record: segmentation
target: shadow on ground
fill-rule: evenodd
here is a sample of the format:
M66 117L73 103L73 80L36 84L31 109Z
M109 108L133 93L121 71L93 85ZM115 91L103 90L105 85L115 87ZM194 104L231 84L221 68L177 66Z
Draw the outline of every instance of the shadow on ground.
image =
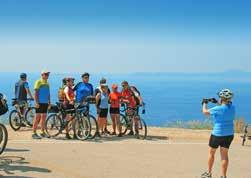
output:
M14 175L8 177L16 177L18 178L18 176L13 176L16 174L30 172L45 173L49 173L51 172L49 169L37 167L29 166L30 163L25 160L25 158L16 156L2 156L4 157L0 157L0 171L3 172L7 175ZM9 176L4 176L7 177ZM2 177L4 177L3 175Z
M128 136L126 135L122 137L113 136L107 135L108 136L100 137L102 138L96 137L93 139L89 139L84 142L99 143L100 143L108 141L110 142L114 141L119 142L117 141L131 140L135 140L135 139L137 140L135 136ZM145 140L148 141L165 141L169 140L169 137L165 136L158 136L150 135L148 136L147 136ZM60 136L62 137L52 138L51 139L62 141L78 141L75 139L71 139L71 140L64 138L66 137Z
M31 150L27 149L17 149L11 148L7 148L6 147L5 152L28 152Z

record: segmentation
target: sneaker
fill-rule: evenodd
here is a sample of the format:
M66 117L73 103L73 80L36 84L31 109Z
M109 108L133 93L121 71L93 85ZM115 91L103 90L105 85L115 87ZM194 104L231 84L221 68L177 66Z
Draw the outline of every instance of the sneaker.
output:
M66 133L65 139L66 138L67 139L71 139L70 135L68 134L70 133Z
M21 127L25 127L27 126L23 123L21 123Z
M128 136L130 136L134 135L134 132L132 131L131 130L128 134Z
M124 134L120 133L119 132L118 137L123 137L123 135Z
M97 132L96 135L97 138L101 138L101 136L100 132Z
M210 173L206 172L202 174L201 177L202 178L212 178L212 175Z
M116 135L116 132L112 132L111 135L114 136Z
M73 139L77 140L79 138L77 138L76 134L74 134Z
M104 131L106 134L111 135L111 134L106 128Z
M140 135L137 133L136 132L135 137L138 139L140 139Z
M45 132L43 132L39 135L44 138L49 138Z
M35 132L32 136L33 139L41 139L41 137L36 133Z

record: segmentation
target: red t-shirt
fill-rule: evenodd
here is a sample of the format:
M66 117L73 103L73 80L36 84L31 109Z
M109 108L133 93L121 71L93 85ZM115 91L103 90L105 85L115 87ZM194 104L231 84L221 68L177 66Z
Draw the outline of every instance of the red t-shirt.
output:
M123 100L127 100L129 102L128 106L134 108L137 106L137 103L131 90L123 90L121 94L121 96Z
M111 105L111 108L120 108L120 103L121 93L119 92L111 92L109 96Z

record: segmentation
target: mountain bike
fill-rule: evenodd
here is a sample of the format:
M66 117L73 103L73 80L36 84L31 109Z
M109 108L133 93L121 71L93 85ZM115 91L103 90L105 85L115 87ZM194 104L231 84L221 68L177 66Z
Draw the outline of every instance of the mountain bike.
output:
M82 111L81 104L77 103L74 105L74 109L68 109L70 110L64 109L64 108L62 103L56 103L59 111L58 113L54 113L49 115L46 120L45 126L46 132L49 137L55 137L62 133L64 129L68 126L69 132L70 137L74 138L74 137L79 140L86 140L89 138L91 131L91 127L90 120L86 117L84 117L81 113ZM72 120L67 122L66 117L68 113L72 113Z
M32 101L35 101L32 99L27 99L27 102L18 102L17 99L12 99L12 106L13 106L16 108L10 112L9 119L9 123L11 127L14 131L18 131L21 127L29 127L31 128L33 124L33 120L35 117L35 107L32 106Z
M2 124L0 122L0 154L2 154L6 147L8 140L8 133L6 127Z
M147 127L146 122L142 118L139 113L139 108L142 106L138 106L135 108L130 107L123 103L122 106L120 117L120 120L122 128L122 133L124 136L127 132L128 131L133 131L134 135L139 139L143 139L142 140L146 139L147 135ZM144 103L142 107L143 107L142 114L145 114L145 107Z

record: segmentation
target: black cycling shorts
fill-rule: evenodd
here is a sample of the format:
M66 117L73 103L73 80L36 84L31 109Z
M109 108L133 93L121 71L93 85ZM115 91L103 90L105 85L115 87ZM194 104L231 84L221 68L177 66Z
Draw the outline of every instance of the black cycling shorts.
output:
M99 117L103 118L107 118L108 114L108 109L99 109L98 113L99 111Z
M39 104L39 108L36 108L36 113L41 114L46 114L48 110L48 106L50 105L46 104Z
M232 142L234 138L234 136L233 135L229 136L217 136L211 135L210 139L209 144L210 147L216 149L220 146L220 147L229 149Z
M120 114L120 108L110 108L110 114Z

